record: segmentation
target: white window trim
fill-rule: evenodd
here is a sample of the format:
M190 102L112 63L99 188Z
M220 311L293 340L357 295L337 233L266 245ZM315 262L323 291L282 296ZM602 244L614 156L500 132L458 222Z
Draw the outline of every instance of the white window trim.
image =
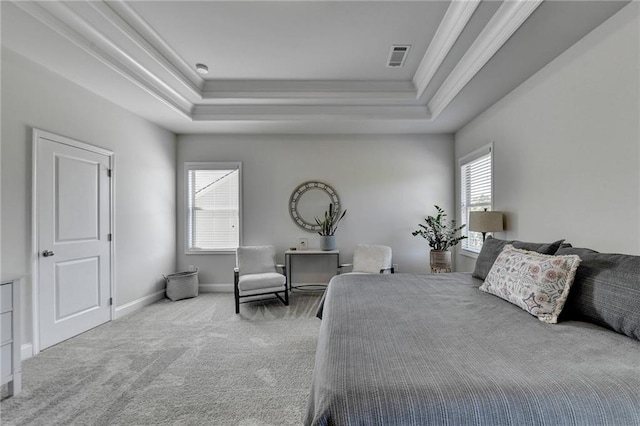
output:
M235 249L205 250L195 250L189 248L189 190L188 192L189 171L193 169L203 170L230 169L237 168L239 172L239 245L243 246L243 193L242 162L184 162L184 180L183 184L184 192L184 212L185 216L184 221L184 249L186 255L211 254L235 254Z
M477 259L479 253L472 252L461 248L460 250L460 254L463 256L471 258Z
M493 210L494 196L494 187L495 183L494 174L494 153L493 142L491 142L459 158L458 163L457 171L459 178L459 183L463 182L461 173L462 165L473 161L491 152L491 200L490 209ZM459 252L461 255L472 258L477 258L479 254L473 251L465 250L461 244ZM458 200L459 205L461 205L462 196L463 196L461 187L460 190L460 197ZM462 212L461 212L460 223L463 223Z

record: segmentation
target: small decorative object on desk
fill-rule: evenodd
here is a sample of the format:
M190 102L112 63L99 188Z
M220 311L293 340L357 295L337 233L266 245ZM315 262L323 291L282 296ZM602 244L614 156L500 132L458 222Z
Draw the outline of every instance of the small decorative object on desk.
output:
M320 227L318 233L321 237L320 244L322 250L326 251L335 250L337 246L335 236L335 231L336 233L338 223L343 219L347 211L346 208L340 216L339 210L334 210L333 204L329 204L329 210L325 212L322 219L315 217L315 221Z
M308 238L299 238L298 241L298 249L301 250L306 250L308 247Z
M419 229L411 233L415 236L419 235L426 239L431 247L430 256L430 268L432 273L447 272L451 272L451 253L448 248L455 246L467 236L456 236L457 233L463 229L466 225L457 226L455 219L446 221L447 215L443 209L436 205L437 216L428 216L425 220L426 224L419 224Z

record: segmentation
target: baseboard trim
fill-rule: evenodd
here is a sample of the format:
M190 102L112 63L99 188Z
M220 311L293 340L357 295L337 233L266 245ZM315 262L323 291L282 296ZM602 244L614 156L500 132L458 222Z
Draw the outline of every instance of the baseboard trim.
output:
M120 306L115 309L115 318L113 319L118 319L142 308L164 298L165 296L165 290L164 289L155 292L151 294L138 299Z
M222 292L229 293L233 292L233 284L200 284L199 287L199 292L205 293Z
M32 343L21 344L21 360L25 360L30 358L33 357L33 347Z

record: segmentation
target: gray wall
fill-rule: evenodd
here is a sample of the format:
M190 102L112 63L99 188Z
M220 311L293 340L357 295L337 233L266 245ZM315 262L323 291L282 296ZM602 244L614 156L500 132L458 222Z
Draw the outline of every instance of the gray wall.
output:
M507 231L495 235L501 238L514 238L531 241L549 241L564 238L575 246L590 247L599 251L640 254L640 217L639 34L638 3L633 3L622 10L464 128L455 135L455 153L458 158L489 142L494 141L494 209L507 212ZM458 270L473 270L474 259L458 255Z
M22 317L23 343L31 342L32 323L31 240L32 131L34 127L112 150L116 153L115 219L116 223L116 307L121 306L149 295L164 288L162 274L175 269L175 166L176 146L175 135L118 107L7 49L2 49L2 132L1 154L2 212L1 222L2 242L2 276L26 276L22 300L23 313Z
M394 259L402 272L426 272L428 268L428 246L423 239L411 236L411 232L426 215L434 212L433 205L438 204L453 214L454 203L453 194L453 140L451 135L368 135L364 136L256 135L239 136L227 135L183 135L178 137L178 264L181 269L193 264L200 269L200 282L204 284L232 284L235 259L234 255L184 255L184 188L183 163L187 161L242 161L243 167L244 245L273 244L278 248L278 261L284 261L284 250L297 244L298 238L308 237L310 247L319 247L319 236L298 228L289 216L287 205L292 191L301 183L311 180L320 180L332 186L338 192L343 206L349 210L336 233L342 261L351 261L354 246L359 243L385 244L392 247ZM296 281L315 282L314 277L293 277Z

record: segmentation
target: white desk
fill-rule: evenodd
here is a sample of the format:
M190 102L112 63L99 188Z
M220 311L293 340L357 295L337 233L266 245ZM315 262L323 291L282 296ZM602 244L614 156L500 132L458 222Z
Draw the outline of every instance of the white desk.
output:
M318 290L326 288L326 285L306 284L308 285L303 284L294 286L291 279L292 275L292 264L294 263L293 259L297 256L335 256L336 262L336 268L334 272L337 273L340 265L339 256L339 250L328 250L307 249L303 250L287 250L285 253L285 261L287 281L290 290L295 289L307 288L312 289L318 289Z

